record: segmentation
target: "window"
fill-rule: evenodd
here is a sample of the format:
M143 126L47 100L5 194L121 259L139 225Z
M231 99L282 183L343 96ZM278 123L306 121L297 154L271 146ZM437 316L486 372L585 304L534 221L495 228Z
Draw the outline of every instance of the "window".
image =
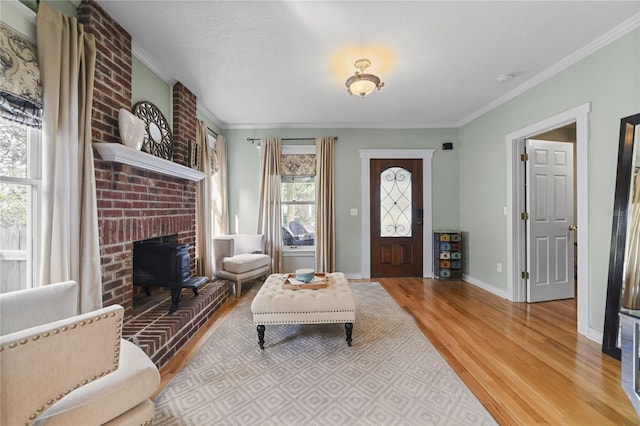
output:
M32 287L37 280L37 257L39 229L40 181L40 131L0 117L0 268L3 272L0 276L0 292L5 292Z
M283 246L293 248L304 246L315 246L316 202L316 187L315 176L282 176L281 185L281 193Z
M209 152L211 179L211 190L212 228L212 236L228 234L228 226L226 217L227 213L226 175L224 145L223 139L218 140L216 135L209 133L207 136L207 143Z

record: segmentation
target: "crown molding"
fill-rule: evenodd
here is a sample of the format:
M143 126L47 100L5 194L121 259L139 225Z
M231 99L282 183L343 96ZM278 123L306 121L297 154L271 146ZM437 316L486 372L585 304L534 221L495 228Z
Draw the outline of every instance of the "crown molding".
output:
M178 81L169 74L157 64L150 54L145 50L134 40L132 40L132 47L131 45L132 54L159 77L161 79L170 86L172 86Z
M153 72L162 80L170 86L173 86L178 80L174 78L158 65L148 52L141 47L138 43L132 40L132 54ZM204 106L198 105L197 109L200 113L219 129L223 127L219 119Z
M519 86L503 95L467 116L456 123L456 127L461 127L475 119L494 109L519 95L529 90L544 81L573 65L602 48L634 30L640 27L640 13L633 15L633 16L596 39L525 82Z
M275 123L277 124L269 123L229 124L227 123L221 127L228 130L244 130L267 129L358 129L429 129L452 128L456 128L459 126L455 123L427 124L425 123L400 124L396 123L377 123L373 124L367 123Z
M219 119L209 110L205 107L201 105L197 105L197 111L205 118L211 122L218 129L220 129L224 128Z

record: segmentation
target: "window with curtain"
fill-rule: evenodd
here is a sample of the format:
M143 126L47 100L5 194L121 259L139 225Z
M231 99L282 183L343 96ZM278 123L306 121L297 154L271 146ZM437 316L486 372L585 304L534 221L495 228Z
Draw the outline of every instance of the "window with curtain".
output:
M41 141L42 113L41 82L36 45L24 35L1 22L0 27L0 50L3 54L0 70L0 271L0 292L7 292L31 287L38 282L38 262L41 191Z
M3 272L0 276L0 293L32 287L37 281L38 262L36 260L39 244L39 235L38 228L40 215L41 181L40 163L41 137L41 130L4 118L0 117L0 268Z
M216 138L213 134L207 134L208 150L209 148L210 167L211 173L215 175L218 170L218 164Z
M303 153L297 154L282 154L281 196L283 247L290 250L302 247L315 248L316 204L316 163L314 154ZM299 147L287 146L287 151L309 151L304 147Z
M223 229L223 216L225 213L223 210L223 192L224 184L222 180L222 174L220 164L220 156L218 150L218 145L216 137L211 134L207 134L207 142L209 150L210 167L211 175L211 197L212 219L212 236L221 235L227 232Z

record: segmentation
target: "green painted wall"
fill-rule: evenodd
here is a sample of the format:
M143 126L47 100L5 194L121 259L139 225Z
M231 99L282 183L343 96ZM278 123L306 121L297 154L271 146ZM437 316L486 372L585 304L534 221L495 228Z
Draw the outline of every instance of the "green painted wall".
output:
M68 16L72 16L73 17L77 16L77 8L80 4L82 0L42 0L63 13ZM30 9L35 12L37 12L37 0L18 0L25 5Z
M256 232L260 175L260 161L259 150L246 138L275 137L301 137L338 136L335 149L336 173L336 198L337 270L357 274L361 273L361 204L360 149L400 149L431 148L436 149L433 160L433 218L434 228L458 228L458 172L457 129L270 129L256 130L229 130L223 131L227 139L228 155L230 232ZM454 151L442 151L441 146L446 140L454 143ZM358 208L358 216L350 216L350 208ZM283 143L302 144L306 142L286 141Z
M142 62L134 56L132 60L132 107L136 102L143 101L149 101L156 105L162 112L171 126L173 122L173 91L172 87L159 77L148 67ZM207 115L198 110L196 115L198 119L205 121L206 125L217 133L220 133L219 129Z
M589 233L590 249L589 258L577 260L589 264L590 283L589 298L590 311L589 326L599 331L603 330L612 219L613 198L615 183L620 118L640 112L640 30L635 30L533 88L467 124L459 128L460 212L460 228L468 233L468 275L503 291L507 289L506 272L496 273L496 262L506 263L506 218L502 212L506 202L506 135L557 114L588 102L592 105L589 123Z
M136 103L142 101L148 101L157 106L166 118L171 126L173 118L172 113L172 87L159 77L150 69L138 59L134 56L132 60L132 106Z

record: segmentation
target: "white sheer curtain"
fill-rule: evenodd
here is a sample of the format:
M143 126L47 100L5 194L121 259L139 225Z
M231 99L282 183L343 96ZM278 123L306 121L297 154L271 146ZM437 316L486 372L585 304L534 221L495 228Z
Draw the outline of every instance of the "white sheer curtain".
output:
M85 33L82 25L74 18L64 16L44 2L39 2L37 22L37 44L43 91L43 193L41 234L43 242L40 255L40 285L66 280L77 280L80 288L79 308L83 313L102 307L102 291L94 161L91 140L91 118L96 50L93 35Z
M335 218L334 195L335 190L334 169L334 147L335 139L332 137L321 137L316 139L316 201L317 205L316 210L317 214L316 233L316 271L335 272L335 261Z
M282 227L280 194L281 180L280 182L281 139L277 138L261 139L261 184L259 204L258 229L257 232L265 235L266 245L266 254L270 255L272 260L272 273L282 272Z
M197 127L196 143L201 147L201 171L206 175L203 179L197 182L196 196L196 257L199 263L199 274L208 277L213 277L213 243L212 236L213 222L212 218L213 209L211 196L212 176L209 141L206 124L202 120L198 120Z
M212 176L213 182L212 188L213 208L213 235L226 235L229 233L228 214L227 178L226 155L226 141L224 136L218 135L215 140L215 169Z

